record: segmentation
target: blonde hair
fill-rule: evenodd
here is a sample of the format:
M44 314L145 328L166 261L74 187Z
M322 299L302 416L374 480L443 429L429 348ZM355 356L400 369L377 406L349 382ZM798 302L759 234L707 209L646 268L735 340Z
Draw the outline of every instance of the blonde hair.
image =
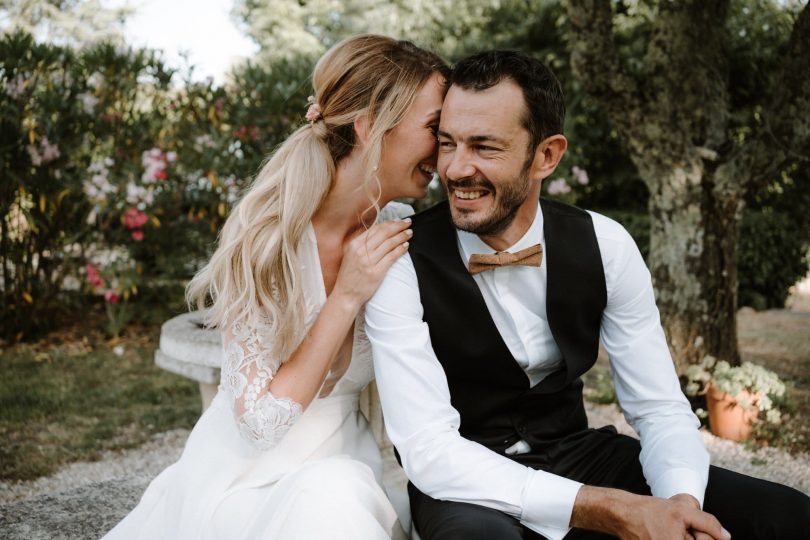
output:
M190 307L210 307L206 323L224 329L238 320L263 329L272 339L272 353L286 361L299 345L304 335L306 311L298 248L307 226L332 186L338 162L351 153L355 146L354 121L361 115L367 115L370 121L364 164L364 184L373 208L377 208L380 190L375 171L380 159L384 135L401 121L423 84L437 71L446 77L449 70L441 58L410 43L376 35L359 35L341 41L324 54L316 64L313 74L314 97L322 113L317 120L299 128L270 156L243 197L230 214L220 234L218 247L207 265L198 272L187 286L186 295Z

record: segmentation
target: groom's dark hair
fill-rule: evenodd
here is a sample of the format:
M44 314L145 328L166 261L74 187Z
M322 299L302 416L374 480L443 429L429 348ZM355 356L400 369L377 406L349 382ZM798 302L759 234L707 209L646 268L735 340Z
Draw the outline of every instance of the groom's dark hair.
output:
M551 135L562 134L565 114L564 98L560 83L551 70L542 62L520 52L505 50L493 50L478 53L463 59L454 67L449 83L458 86L465 90L485 90L496 85L506 78L511 79L521 88L527 109L523 119L523 125L530 135L530 151L534 150L540 142Z

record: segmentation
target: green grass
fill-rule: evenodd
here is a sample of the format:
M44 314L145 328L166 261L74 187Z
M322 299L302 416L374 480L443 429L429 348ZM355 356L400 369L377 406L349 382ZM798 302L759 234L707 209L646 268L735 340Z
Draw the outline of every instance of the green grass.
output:
M16 346L0 351L0 437L0 480L26 480L53 473L62 465L73 461L98 459L103 451L133 447L147 441L152 434L180 427L190 428L199 416L200 400L196 383L154 367L153 357L159 331L157 327L129 329L127 338L120 342L126 350L121 357L113 353L109 344L100 339L94 344L86 338L77 342L52 345Z

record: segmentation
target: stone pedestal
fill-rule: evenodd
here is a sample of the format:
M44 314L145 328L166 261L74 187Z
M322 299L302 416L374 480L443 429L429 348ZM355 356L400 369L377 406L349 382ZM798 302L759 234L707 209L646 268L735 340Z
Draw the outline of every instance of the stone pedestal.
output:
M199 382L203 413L210 404L216 393L220 378L220 368L223 358L221 332L204 327L205 311L196 311L177 316L165 322L161 328L160 347L155 353L155 364L165 370Z

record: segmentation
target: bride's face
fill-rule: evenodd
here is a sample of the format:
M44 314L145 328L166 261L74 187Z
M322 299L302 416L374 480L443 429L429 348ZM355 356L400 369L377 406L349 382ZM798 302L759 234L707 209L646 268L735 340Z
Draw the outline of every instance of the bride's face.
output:
M428 79L418 92L414 102L403 118L401 122L386 134L383 140L381 159L378 174L382 187L384 198L389 200L402 197L421 198L425 196L437 164L437 137L436 132L439 122L442 104L446 89L443 78L437 73Z

